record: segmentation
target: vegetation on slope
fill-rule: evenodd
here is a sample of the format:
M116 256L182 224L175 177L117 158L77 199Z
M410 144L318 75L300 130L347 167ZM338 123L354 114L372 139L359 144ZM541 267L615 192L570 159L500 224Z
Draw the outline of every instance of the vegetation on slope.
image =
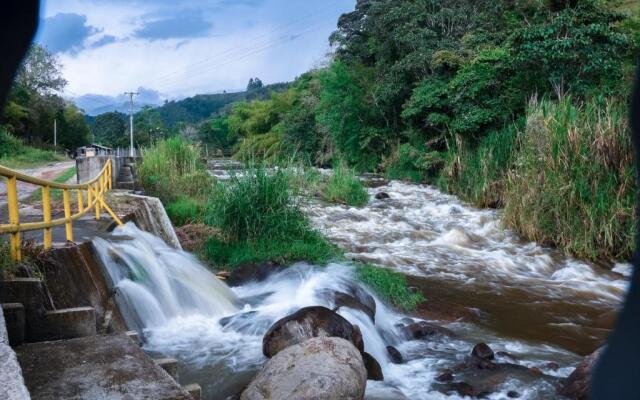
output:
M61 154L56 154L52 151L44 150L27 146L19 139L0 128L0 165L16 169L32 167L52 162L65 160Z

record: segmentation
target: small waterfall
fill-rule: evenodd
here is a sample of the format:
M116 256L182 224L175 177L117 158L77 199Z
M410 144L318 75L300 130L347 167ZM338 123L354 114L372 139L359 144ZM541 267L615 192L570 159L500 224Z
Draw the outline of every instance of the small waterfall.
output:
M129 326L140 330L160 326L174 318L195 315L214 317L237 313L237 299L230 289L197 261L191 254L171 248L159 238L139 229L131 222L122 227L117 228L109 240L98 238L94 240L93 245L106 268L113 287L116 291L119 305Z

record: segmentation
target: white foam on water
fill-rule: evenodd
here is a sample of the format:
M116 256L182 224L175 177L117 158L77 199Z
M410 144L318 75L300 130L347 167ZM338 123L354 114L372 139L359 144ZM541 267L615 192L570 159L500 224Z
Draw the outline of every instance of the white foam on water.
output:
M432 277L441 276L466 282L472 280L498 289L506 283L551 298L574 296L613 306L619 303L627 290L631 268L626 264L617 264L612 273L590 264L567 257L556 250L540 246L535 243L522 241L516 234L502 228L499 211L471 207L453 196L447 195L429 186L392 181L385 185L369 189L371 199L365 207L358 208L314 202L308 206L307 210L315 224L320 230L346 250L348 257L391 267L405 273ZM379 192L389 193L390 199L377 200L374 195Z

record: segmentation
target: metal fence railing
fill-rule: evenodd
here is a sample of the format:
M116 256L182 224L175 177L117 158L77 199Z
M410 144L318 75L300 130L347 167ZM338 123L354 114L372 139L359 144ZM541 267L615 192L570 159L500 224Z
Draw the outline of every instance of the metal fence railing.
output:
M66 184L49 181L29 176L8 168L0 166L0 176L6 177L7 197L7 202L9 218L8 224L0 224L0 234L7 234L11 236L10 245L12 258L16 261L21 261L21 232L43 229L43 240L45 249L52 248L52 228L61 225L65 225L66 240L73 241L73 230L72 223L90 211L95 209L95 218L99 221L103 208L121 226L122 222L108 205L105 200L105 196L112 188L112 182L113 168L111 160L108 160L104 167L96 177L87 182L80 184ZM42 202L43 220L39 222L20 223L19 202L17 187L18 181L40 186L42 193ZM51 204L51 189L61 189L63 196L64 218L52 219ZM76 192L77 197L76 212L72 211L71 196L72 191Z

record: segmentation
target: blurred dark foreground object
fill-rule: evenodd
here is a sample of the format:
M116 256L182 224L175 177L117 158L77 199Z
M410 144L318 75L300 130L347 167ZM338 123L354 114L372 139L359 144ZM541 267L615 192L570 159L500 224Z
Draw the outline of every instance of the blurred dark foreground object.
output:
M615 400L640 399L640 339L640 275L638 270L640 243L638 232L638 221L636 221L636 249L633 262L634 268L631 284L625 303L618 317L614 330L609 338L605 349L596 366L592 382L590 400ZM633 141L636 157L636 171L640 171L640 67L637 74L630 111Z
M28 49L37 28L39 15L39 0L5 0L0 3L0 110L4 109L4 104L9 93L14 76L21 61Z
M634 260L634 272L629 292L624 306L618 318L615 329L610 337L606 348L595 369L595 374L592 378L591 400L615 400L640 399L640 360L640 276L637 269L639 259L637 250ZM0 110L4 109L4 103L7 97L14 77L20 62L27 51L37 28L39 13L39 0L4 0L0 5ZM636 154L636 171L640 170L638 162L638 152L640 146L640 70L639 68L634 92L631 111L633 138ZM640 243L636 234L636 249L640 248Z

